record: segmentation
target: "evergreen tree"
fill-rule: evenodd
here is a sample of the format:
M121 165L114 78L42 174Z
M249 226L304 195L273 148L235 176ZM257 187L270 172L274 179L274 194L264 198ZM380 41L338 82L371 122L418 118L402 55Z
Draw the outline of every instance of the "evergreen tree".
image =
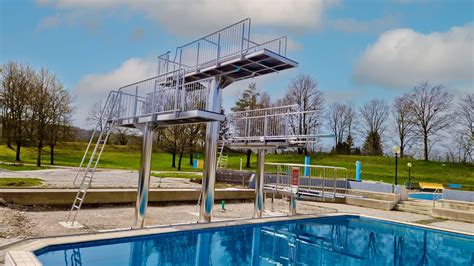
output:
M364 143L362 152L366 155L378 156L383 155L383 149L380 136L377 131L370 131L368 134Z

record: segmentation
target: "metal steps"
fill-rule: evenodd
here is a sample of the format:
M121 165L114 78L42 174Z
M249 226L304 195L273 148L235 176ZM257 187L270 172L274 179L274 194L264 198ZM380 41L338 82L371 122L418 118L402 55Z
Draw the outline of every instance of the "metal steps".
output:
M76 184L78 178L82 173L82 178L78 188L79 188L73 203L66 219L66 224L73 226L77 215L84 201L88 190L91 186L94 174L99 161L108 139L112 131L115 122L114 113L117 100L117 95L115 92L111 92L101 113L101 115L98 121L77 171L76 177L73 183ZM89 156L89 150L97 134L98 136L91 154ZM87 160L87 165L83 169L83 165ZM105 126L101 128L103 124Z

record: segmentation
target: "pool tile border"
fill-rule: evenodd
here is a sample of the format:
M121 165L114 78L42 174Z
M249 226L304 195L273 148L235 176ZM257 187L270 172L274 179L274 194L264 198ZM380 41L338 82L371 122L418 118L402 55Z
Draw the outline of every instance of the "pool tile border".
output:
M196 230L210 230L218 227L223 228L237 226L241 226L273 222L295 221L316 218L346 216L355 216L379 220L391 223L395 223L418 227L431 230L435 230L470 236L474 236L472 233L418 224L382 218L359 214L347 213L329 213L327 214L316 214L287 216L267 217L259 219L242 219L219 221L208 223L198 223L180 224L150 227L143 229L122 229L119 231L113 231L74 235L43 238L35 239L28 243L9 249L6 256L5 263L6 266L20 266L27 265L38 266L42 265L33 252L50 247L60 245L77 244L82 243L86 246L86 242L92 242L118 243L127 239L144 237L145 238L150 235L174 233Z

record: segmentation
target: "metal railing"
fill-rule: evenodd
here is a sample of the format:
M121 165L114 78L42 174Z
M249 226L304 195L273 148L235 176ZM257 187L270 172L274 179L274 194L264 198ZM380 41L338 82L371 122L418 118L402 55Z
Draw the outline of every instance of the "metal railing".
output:
M311 139L328 136L330 135L322 135L317 132L304 132L300 133L295 129L295 125L300 121L303 116L313 114L317 111L298 111L298 105L283 106L235 112L227 115L229 126L229 140L235 142L255 142L278 141L294 143L301 141L307 143Z
M242 58L244 55L265 49L282 56L286 57L287 41L287 37L282 37L262 43L258 43L250 40L250 36L251 20L248 18L231 25L197 40L191 42L185 45L176 48L175 54L172 59L169 52L158 57L158 74L166 73L182 69L186 72L197 72L201 69L212 66L218 65L223 62L236 58Z
M298 189L300 194L312 195L323 199L328 198L344 197L347 191L347 168L341 167L314 165L283 163L265 163L265 171L266 175L275 175L274 182L265 184L265 188L270 188L278 193L279 192L286 193L290 191L291 187L291 174L294 168L299 168L300 177L298 180ZM302 178L307 178L302 182ZM304 175L305 171L306 167L306 175ZM338 187L338 179L340 183Z
M211 79L206 79L190 82L184 82L184 75L182 70L177 70L125 86L120 88L118 92L118 96L117 109L114 115L117 119L132 119L145 116L181 111L198 110L207 110L207 105L209 94Z
M437 188L437 190L436 188L433 194L432 205L433 209L435 206L436 201L440 200L441 199L442 199L443 194L441 189Z

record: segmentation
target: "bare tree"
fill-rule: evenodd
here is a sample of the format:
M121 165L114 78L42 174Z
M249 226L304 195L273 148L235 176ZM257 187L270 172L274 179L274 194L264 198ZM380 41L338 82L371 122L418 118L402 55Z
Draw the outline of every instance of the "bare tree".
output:
M37 158L36 165L40 167L41 166L42 152L47 132L47 127L52 121L52 102L51 92L56 84L56 78L52 75L45 69L41 69L35 76L35 82L32 91L35 96L30 98L30 103L32 111L32 119L30 124L34 125L35 131L34 135L36 140L37 146Z
M95 128L98 124L98 126L97 130L102 131L102 130L105 125L102 125L101 115L102 113L102 100L100 100L96 102L89 106L88 113L86 119L87 124L92 128Z
M322 124L322 118L324 114L324 98L323 94L319 89L318 83L313 78L308 75L300 74L291 81L284 99L285 104L298 104L298 110L303 112L296 121L290 121L290 126L293 134L301 135L305 135L316 132ZM306 149L297 149L299 154L303 153L303 150L307 153ZM313 112L306 112L308 111L315 111Z
M68 91L67 91L59 81L57 81L50 91L50 95L51 99L50 104L50 113L49 115L51 120L47 128L47 133L48 143L50 150L50 164L54 166L55 154L55 148L58 141L67 139L68 135L72 133L70 129L72 108L71 109L72 98Z
M470 93L463 96L458 103L456 114L457 122L460 127L460 130L456 137L456 146L458 149L459 157L463 162L472 161L472 156L474 141L474 93ZM460 157L462 152L462 158Z
M377 99L373 99L362 106L359 111L362 119L363 125L367 135L363 150L366 153L372 155L379 155L383 154L382 144L381 137L385 129L385 125L389 115L389 108L387 104L384 100Z
M416 134L423 139L423 149L424 161L429 159L429 138L449 126L452 118L452 116L449 112L452 100L452 96L445 90L444 86L440 85L431 86L428 82L423 82L416 86L415 86L410 96L410 100L411 112L413 116L414 129Z
M330 129L335 136L335 145L342 143L346 134L346 132L348 129L346 122L345 124L346 107L345 105L338 102L337 102L330 105L327 114L328 124Z
M410 105L411 103L409 94L405 94L396 98L395 99L393 105L392 111L392 115L397 127L396 128L396 132L398 136L398 144L400 148L400 158L403 158L407 147L413 140L413 118L411 114L411 107Z
M28 128L29 106L29 100L31 96L31 92L34 85L34 72L31 66L19 64L14 62L10 62L2 66L1 77L1 90L0 95L2 107L9 129L7 130L10 140L14 142L16 146L16 153L15 160L20 162L21 146L24 144Z

